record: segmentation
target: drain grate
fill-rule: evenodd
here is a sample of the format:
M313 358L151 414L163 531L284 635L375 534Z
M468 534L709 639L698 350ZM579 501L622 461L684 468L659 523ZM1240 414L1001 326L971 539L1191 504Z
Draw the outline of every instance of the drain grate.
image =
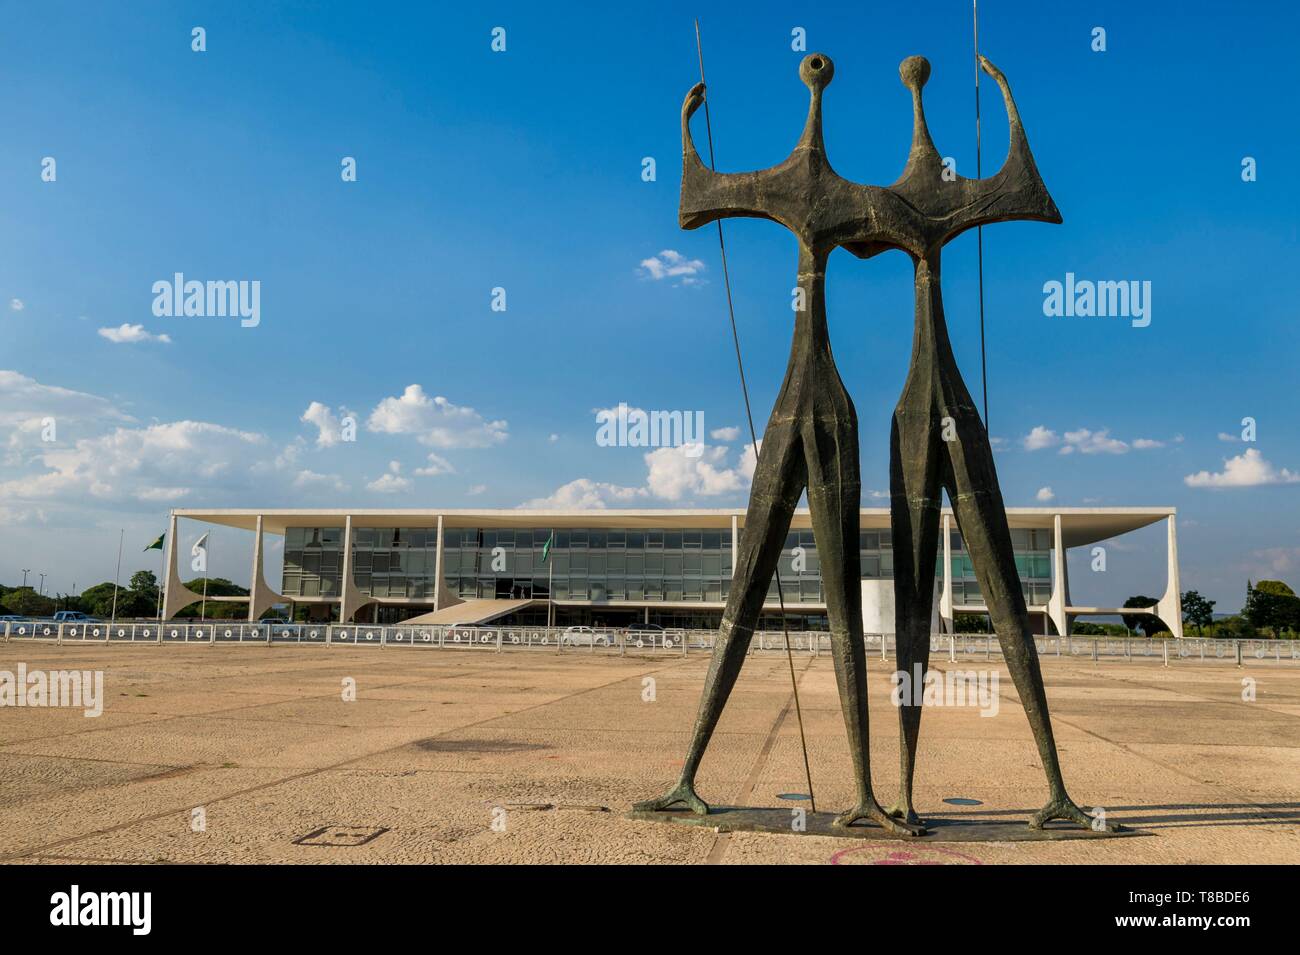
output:
M293 844L307 846L355 847L367 844L389 830L388 827L354 826L331 824L319 828L292 840Z

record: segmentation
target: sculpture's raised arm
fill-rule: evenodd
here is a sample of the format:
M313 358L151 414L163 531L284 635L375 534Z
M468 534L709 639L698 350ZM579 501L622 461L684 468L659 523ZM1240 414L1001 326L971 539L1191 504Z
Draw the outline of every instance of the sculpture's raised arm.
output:
M683 104L681 116L683 152L683 172L679 211L679 225L685 229L694 229L720 218L740 217L775 218L771 211L764 207L761 200L760 179L764 172L727 174L717 173L704 164L695 146L689 121L705 100L705 85L699 82L689 91Z
M992 176L973 180L957 175L944 176L943 162L933 143L924 116L921 91L930 74L929 63L922 57L908 57L900 66L900 77L913 96L914 124L912 148L902 177L887 190L901 197L927 220L928 241L942 244L970 228L1008 220L1029 220L1061 223L1061 217L1037 169L1020 116L1004 74L982 55L979 62L984 71L999 84L1007 111L1009 131L1009 151L1001 168Z

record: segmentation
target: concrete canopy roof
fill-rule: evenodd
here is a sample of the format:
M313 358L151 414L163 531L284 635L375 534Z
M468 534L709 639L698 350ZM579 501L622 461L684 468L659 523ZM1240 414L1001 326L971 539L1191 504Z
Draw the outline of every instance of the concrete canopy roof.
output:
M440 515L446 527L574 527L651 528L667 526L729 529L733 515L744 525L744 509L610 509L579 511L514 509L210 509L186 508L174 510L176 517L254 531L258 515L263 516L265 532L282 535L288 527L342 526L346 517L351 514L354 527L436 527ZM1064 543L1067 548L1094 543L1145 527L1176 514L1174 507L1024 507L1006 509L1011 528L1052 528L1055 515L1061 515ZM889 508L861 508L863 530L888 529ZM811 528L808 510L801 507L795 514L791 526L797 529Z

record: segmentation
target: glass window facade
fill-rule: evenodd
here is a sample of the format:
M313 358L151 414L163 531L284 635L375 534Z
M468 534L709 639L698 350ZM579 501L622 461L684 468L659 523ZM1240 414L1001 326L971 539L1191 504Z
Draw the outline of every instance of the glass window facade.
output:
M463 598L528 598L621 603L723 603L729 594L732 570L731 529L673 528L556 528L548 563L541 557L551 529L531 528L444 528L444 577L448 592ZM354 583L364 596L433 601L438 532L431 528L354 528ZM286 529L282 594L288 597L340 597L343 527L295 527ZM779 570L785 605L824 603L818 550L812 530L792 530L786 539ZM1031 605L1045 605L1051 592L1050 530L1014 528L1011 532L1026 601ZM892 539L889 530L872 530L860 534L861 576L865 579L893 579ZM980 587L959 533L950 535L954 604L983 606ZM775 576L768 590L768 603L777 604L777 582ZM935 573L941 580L943 554L940 546Z

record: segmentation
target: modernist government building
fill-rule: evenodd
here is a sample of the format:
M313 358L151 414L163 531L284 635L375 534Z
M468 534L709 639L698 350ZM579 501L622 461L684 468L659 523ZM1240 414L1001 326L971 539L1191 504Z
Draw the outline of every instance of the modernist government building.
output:
M531 510L173 510L167 538L165 618L200 598L180 583L182 559L173 546L179 519L254 531L248 598L250 620L280 604L318 621L521 625L587 625L619 627L638 621L683 628L717 628L728 595L738 542L744 531L744 510L596 510L563 512ZM1167 585L1155 613L1181 637L1181 615L1174 508L1128 508L1009 508L1007 514L1019 573L1036 634L1066 634L1076 616L1117 614L1120 608L1077 606L1071 602L1065 552L1094 545L1163 520L1167 526ZM794 629L826 630L827 620L817 550L807 510L796 511L778 570L788 623ZM861 510L860 559L864 633L894 632L892 544L888 508ZM950 510L943 510L936 573L935 627L952 633L956 614L985 612L979 584ZM283 535L283 565L279 592L267 585L264 558L266 535ZM781 614L775 577L760 627L781 629ZM554 536L546 561L543 546Z

